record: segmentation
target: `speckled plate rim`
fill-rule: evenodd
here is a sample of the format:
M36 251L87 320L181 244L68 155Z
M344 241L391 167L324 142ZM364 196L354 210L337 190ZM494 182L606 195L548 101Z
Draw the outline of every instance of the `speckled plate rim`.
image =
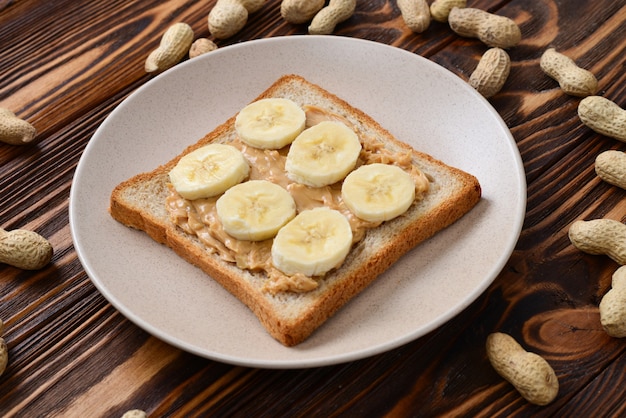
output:
M335 36L314 36L306 35L255 40L229 46L180 64L145 83L115 108L93 135L78 164L71 189L69 211L71 234L80 262L97 289L123 315L150 334L178 348L209 359L237 365L266 368L296 368L317 367L357 360L391 350L425 335L453 318L485 291L506 264L519 238L526 209L526 183L521 157L509 129L491 105L455 74L420 56L398 48L371 41ZM119 182L164 163L238 111L280 76L289 73L300 74L365 111L397 137L447 163L474 174L482 184L483 198L476 208L459 221L410 252L304 342L293 348L284 347L270 337L249 310L210 278L143 233L128 229L111 219L107 211L110 192Z

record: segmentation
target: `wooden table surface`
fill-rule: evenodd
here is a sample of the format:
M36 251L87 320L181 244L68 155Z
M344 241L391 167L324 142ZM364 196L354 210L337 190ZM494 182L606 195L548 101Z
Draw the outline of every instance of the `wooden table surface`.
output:
M0 415L26 417L49 416L120 416L129 409L142 409L151 417L179 416L626 416L626 341L606 335L600 324L598 305L618 265L605 256L584 254L572 246L566 234L571 223L578 219L626 219L626 191L601 181L594 172L594 158L605 149L625 150L624 144L585 128L576 114L580 98L567 95L539 69L539 58L547 47L554 47L597 76L601 95L626 108L626 0L470 0L467 5L511 18L522 28L522 43L509 50L513 67L503 90L489 100L510 129L519 147L528 183L527 211L521 235L511 258L488 290L458 316L424 337L386 353L345 364L297 370L256 369L220 363L181 351L149 335L121 315L95 288L80 263L72 243L68 214L69 196L75 169L82 153L98 126L122 100L153 77L144 71L144 61L170 23L189 22L197 37L210 37L206 19L215 1L153 1L0 0L0 104L37 127L36 143L22 146L0 144L0 226L7 230L21 228L36 231L51 241L55 251L51 264L40 270L26 271L0 263L0 317L6 324L4 335L9 351L9 365L0 379ZM365 39L399 47L425 57L467 80L485 49L479 40L456 36L447 24L435 22L422 34L412 33L405 25L395 1L359 0L355 14L335 29L334 35ZM551 363L561 384L558 397L546 407L529 404L491 368L485 353L485 337L496 330L506 332ZM217 41L219 47L259 38L306 34L306 25L289 24L280 17L280 0L271 0L251 17L243 30L230 39Z

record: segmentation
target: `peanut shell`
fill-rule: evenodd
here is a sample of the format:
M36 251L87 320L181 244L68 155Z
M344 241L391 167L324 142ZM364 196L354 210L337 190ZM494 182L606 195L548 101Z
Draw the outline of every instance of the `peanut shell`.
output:
M471 75L469 81L470 85L476 89L480 94L487 98L491 97L500 91L509 76L510 70L510 59L508 54L502 48L491 48L484 53L474 71Z
M503 333L493 333L488 336L486 346L488 358L497 373L514 386L519 393L529 402L538 405L547 405L555 399L559 390L559 385L557 377L554 371L547 361L537 354L525 351L511 336Z

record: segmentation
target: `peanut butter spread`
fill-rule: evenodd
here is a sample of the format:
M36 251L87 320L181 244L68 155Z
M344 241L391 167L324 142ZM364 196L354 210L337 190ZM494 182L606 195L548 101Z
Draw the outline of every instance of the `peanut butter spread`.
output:
M218 255L224 261L235 263L239 268L254 271L265 271L268 277L264 290L273 294L284 291L305 292L315 289L319 282L314 278L301 275L287 276L272 265L271 256L272 239L261 241L245 241L236 239L225 232L218 219L215 204L219 196L208 198L189 200L182 198L170 184L170 192L166 203L172 222L188 234L195 235L207 246L207 250ZM284 187L294 197L297 212L322 206L326 206L339 211L344 214L349 221L353 232L353 243L360 241L368 229L377 227L380 223L367 222L356 217L344 204L341 197L341 182L325 187L315 188L296 183L288 178L285 169L285 163L288 147L278 150L260 149L248 146L236 138L231 144L240 150L250 164L249 180L265 179ZM429 189L429 181L425 174L411 164L412 159L410 151L394 153L385 148L382 143L372 138L363 139L363 134L342 117L315 106L305 106L307 128L325 120L338 120L353 128L361 140L362 148L357 165L377 163L394 164L408 172L414 180L416 187L416 201Z

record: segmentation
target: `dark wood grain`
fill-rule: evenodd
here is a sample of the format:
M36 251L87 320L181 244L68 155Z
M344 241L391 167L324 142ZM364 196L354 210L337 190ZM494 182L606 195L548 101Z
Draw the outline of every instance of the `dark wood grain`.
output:
M582 254L570 245L566 230L575 219L609 218L626 221L626 192L599 180L592 169L596 154L607 149L625 150L624 144L598 134L581 124L576 113L579 98L565 95L539 68L539 57L548 46L564 52L598 76L601 94L626 108L626 0L569 1L477 0L467 4L512 18L522 27L523 43L511 49L512 71L502 91L489 100L512 131L522 156L528 184L527 212L519 241L508 263L489 289L457 317L426 336L386 353L346 364L302 370L263 370L227 365L187 354L145 333L117 312L93 286L75 255L68 222L68 199L74 171L84 148L101 122L122 100L152 77L143 71L143 62L166 28L175 21L189 22L197 37L209 36L206 18L215 1L80 1L0 0L0 107L7 107L34 124L38 131L37 144L19 147L0 144L0 226L6 229L24 228L34 230L48 238L56 249L52 264L41 271L27 272L0 264L0 317L5 323L11 363L0 379L0 412L4 416L120 416L128 409L141 408L153 416L464 416L624 416L626 342L606 335L599 324L598 302L610 287L611 275L618 266L606 257ZM398 47L428 58L467 80L486 47L476 40L456 36L445 23L433 22L424 34L414 34L405 27L395 0L359 0L356 14L336 28L335 35L372 40ZM544 356L555 369L561 386L558 398L545 408L529 404L489 366L483 346L487 335L495 330L510 333L527 348ZM306 34L306 25L290 25L280 17L278 0L270 0L233 39L217 41L220 47L258 38Z

